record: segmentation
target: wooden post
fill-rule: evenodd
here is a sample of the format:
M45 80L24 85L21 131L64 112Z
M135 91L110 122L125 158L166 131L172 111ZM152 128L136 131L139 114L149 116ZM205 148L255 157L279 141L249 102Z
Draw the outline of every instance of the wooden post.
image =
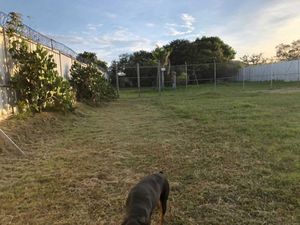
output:
M137 63L137 82L139 94L139 98L141 96L140 83L140 70L139 63Z

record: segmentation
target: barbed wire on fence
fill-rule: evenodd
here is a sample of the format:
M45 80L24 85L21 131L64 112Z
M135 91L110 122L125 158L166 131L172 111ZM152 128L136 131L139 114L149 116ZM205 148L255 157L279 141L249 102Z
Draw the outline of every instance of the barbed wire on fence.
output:
M30 27L24 24L23 24L22 28L19 28L18 32L23 36L28 39L45 46L58 51L65 55L70 56L75 59L77 55L77 53L73 50L65 45L50 38L36 31ZM6 13L0 11L0 26L4 28L5 30L9 17Z

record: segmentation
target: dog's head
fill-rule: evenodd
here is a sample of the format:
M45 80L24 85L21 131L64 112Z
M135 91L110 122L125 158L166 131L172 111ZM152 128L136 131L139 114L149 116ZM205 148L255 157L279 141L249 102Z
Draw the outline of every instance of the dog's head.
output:
M145 217L141 217L139 218L127 218L123 221L122 225L150 225L150 222L148 221L147 220Z

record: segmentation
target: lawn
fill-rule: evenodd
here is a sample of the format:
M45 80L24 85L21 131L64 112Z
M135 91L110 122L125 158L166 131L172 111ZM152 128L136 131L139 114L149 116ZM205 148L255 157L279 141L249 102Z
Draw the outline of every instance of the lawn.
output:
M209 85L163 92L161 96L156 93L143 94L140 99L134 91L121 92L121 98L114 102L95 108L80 104L76 112L65 115L50 112L39 114L28 118L16 117L0 122L0 127L7 132L26 153L26 157L15 156L0 144L0 224L74 224L109 225L120 224L124 213L124 203L129 189L143 176L161 170L167 174L171 185L169 206L166 217L167 225L231 224L300 224L300 91L299 84L287 85L277 85L275 89L269 89L269 84L249 85L244 90L238 85L219 85L216 91Z

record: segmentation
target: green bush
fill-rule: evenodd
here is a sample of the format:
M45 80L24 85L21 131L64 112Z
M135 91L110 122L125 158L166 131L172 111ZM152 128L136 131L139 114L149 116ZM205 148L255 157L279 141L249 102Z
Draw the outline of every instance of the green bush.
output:
M72 87L76 90L76 94L77 100L82 101L86 101L95 104L99 103L103 101L108 101L117 98L117 93L113 88L105 79L95 65L89 64L87 66L83 66L80 64L75 62L71 68L71 78L70 83Z
M13 87L16 90L18 103L21 111L29 110L33 112L39 112L43 110L49 110L68 111L73 110L73 106L75 101L75 96L68 81L63 80L59 75L56 69L57 66L52 55L48 55L48 52L39 45L36 50L30 52L27 44L23 41L16 40L12 42L9 51L15 64L15 71L11 81Z

